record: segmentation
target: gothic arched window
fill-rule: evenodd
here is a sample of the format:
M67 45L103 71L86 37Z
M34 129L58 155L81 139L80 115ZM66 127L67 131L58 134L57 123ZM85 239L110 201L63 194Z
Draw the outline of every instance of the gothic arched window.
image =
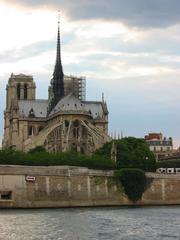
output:
M20 95L21 97L20 91L21 93L21 86L19 82L17 85L17 99L20 100Z
M75 120L73 123L73 137L77 139L78 139L79 136L79 132L80 124L79 120Z
M34 127L30 126L28 128L28 135L31 136L33 135L33 128Z
M24 99L26 100L28 97L28 90L27 92L28 88L28 84L25 83L24 86Z

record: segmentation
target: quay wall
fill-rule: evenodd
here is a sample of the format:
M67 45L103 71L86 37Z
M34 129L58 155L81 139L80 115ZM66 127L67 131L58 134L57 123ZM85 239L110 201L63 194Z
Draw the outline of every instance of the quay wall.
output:
M180 175L170 175L151 173L147 173L148 183L147 191L146 189L141 200L135 203L129 201L122 188L118 182L114 180L112 171L91 170L86 168L63 166L44 167L10 166L0 166L0 208L32 208L55 207L68 207L101 206L108 206L139 205L165 205L180 204ZM31 182L27 181L27 177L35 177L35 181Z

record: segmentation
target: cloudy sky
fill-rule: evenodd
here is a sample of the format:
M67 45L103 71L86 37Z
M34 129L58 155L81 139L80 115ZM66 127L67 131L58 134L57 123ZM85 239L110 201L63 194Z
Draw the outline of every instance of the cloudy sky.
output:
M1 101L0 108L0 141L3 134L3 113L5 106L5 88L11 72L16 73L32 74L36 82L38 98L47 98L47 90L52 75L55 59L57 24L57 11L60 10L61 16L62 60L65 74L70 74L87 77L87 100L100 100L103 91L109 108L110 116L109 132L123 132L125 136L133 136L142 137L149 132L161 132L166 136L173 136L176 147L180 145L180 55L180 0L98 0L30 0L0 0L0 97Z

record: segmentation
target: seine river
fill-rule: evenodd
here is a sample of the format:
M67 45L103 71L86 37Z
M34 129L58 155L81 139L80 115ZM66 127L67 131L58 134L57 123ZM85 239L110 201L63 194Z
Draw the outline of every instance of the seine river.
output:
M135 240L148 239L155 240L164 239L162 240L180 239L180 207L142 207L140 208L87 208L65 209L51 209L29 210L0 210L0 239L7 240L55 240L115 240Z

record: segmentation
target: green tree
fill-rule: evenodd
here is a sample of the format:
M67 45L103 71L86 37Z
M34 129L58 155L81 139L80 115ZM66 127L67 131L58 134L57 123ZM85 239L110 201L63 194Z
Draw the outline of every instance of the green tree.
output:
M129 137L118 140L114 140L117 150L117 167L120 168L138 168L142 169L146 171L154 171L156 168L156 163L154 154L149 150L149 146L148 145L144 139L141 139L132 137ZM112 142L109 142L104 145L101 149L97 150L96 154L103 155L107 157L111 157L111 152Z
M146 181L146 177L144 171L141 171L143 170L133 168L133 169L124 168L124 169L119 170L115 171L115 177L119 179L120 183L121 182L125 192L129 199L130 200L135 202L136 201L141 199L144 192L145 191L147 182Z

